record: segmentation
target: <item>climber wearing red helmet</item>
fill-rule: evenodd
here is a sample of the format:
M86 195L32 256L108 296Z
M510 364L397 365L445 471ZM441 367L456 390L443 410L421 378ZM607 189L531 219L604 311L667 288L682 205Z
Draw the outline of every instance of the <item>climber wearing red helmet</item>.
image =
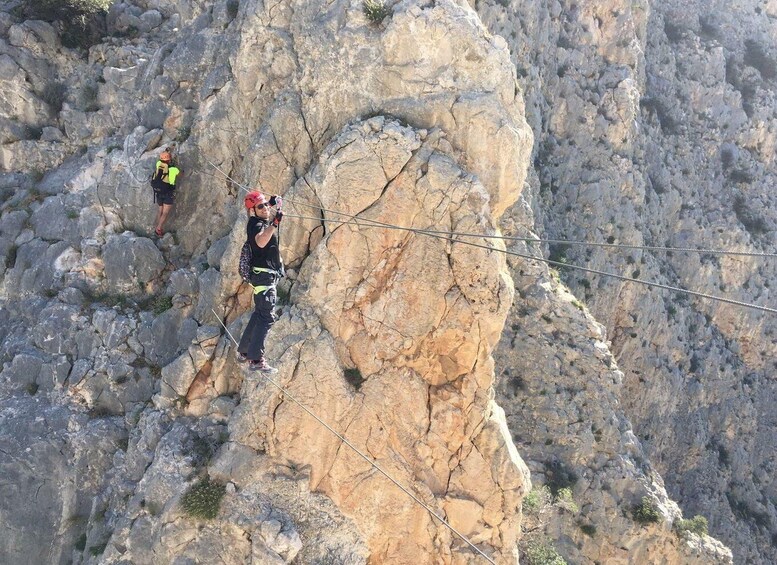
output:
M159 208L156 220L155 231L156 235L161 237L164 233L163 229L165 221L169 215L174 203L175 189L176 180L181 171L173 164L172 159L171 148L168 147L161 153L156 165L155 171L152 177L151 183L154 190L154 202L158 204Z
M277 231L283 217L282 212L275 207L280 198L272 195L268 201L260 191L252 191L245 196L244 203L249 216L247 226L247 239L251 249L251 266L250 283L253 289L255 308L238 346L238 360L249 362L249 368L266 372L277 371L267 363L264 353L264 346L266 337L275 320L273 310L277 302L276 284L284 274L284 266L280 255Z

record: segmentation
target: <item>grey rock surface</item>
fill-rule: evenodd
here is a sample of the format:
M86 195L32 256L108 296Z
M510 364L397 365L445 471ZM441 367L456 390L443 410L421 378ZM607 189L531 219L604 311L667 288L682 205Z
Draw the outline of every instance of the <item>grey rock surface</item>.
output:
M114 2L106 18L106 40L81 53L63 46L56 26L0 13L0 277L0 417L20 438L0 436L12 458L0 463L25 489L2 486L0 524L14 531L0 543L0 562L24 556L47 562L224 562L400 562L418 546L464 564L473 558L428 524L405 519L388 503L370 515L349 495L352 485L381 487L368 476L360 483L317 435L314 447L287 430L306 429L283 402L238 370L219 317L238 335L252 299L236 275L237 256L245 234L241 184L288 196L281 240L290 270L272 346L287 379L340 422L345 405L369 411L371 386L402 408L415 405L408 422L430 413L426 437L392 421L389 441L380 425L347 428L374 453L397 463L445 513L508 563L522 550L516 508L525 489L499 473L493 501L466 477L487 473L445 426L459 418L486 422L471 444L510 469L511 449L491 451L507 425L539 488L572 471L574 506L557 507L542 529L569 562L726 563L729 552L709 536L679 536L671 530L682 515L704 514L712 532L734 548L734 562L773 562L775 531L773 321L726 305L682 299L562 268L560 281L530 261L510 260L518 294L493 361L500 326L488 316L506 316L512 284L476 276L477 254L432 253L434 246L406 249L440 268L403 271L390 284L378 275L394 258L403 269L403 240L386 249L372 276L357 277L372 252L393 237L351 233L313 205L379 218L381 198L397 200L389 220L420 219L432 200L465 190L459 201L484 212L472 226L456 215L449 227L501 229L506 233L624 243L773 250L773 230L773 3L518 2L401 0L380 24L368 22L360 2L144 1ZM555 259L769 305L773 266L750 259L555 246L532 246ZM462 384L473 353L450 328L441 327L433 296L392 315L403 293L451 267L431 284L463 291L439 310L447 315L482 307L467 327L486 344L476 348L477 394ZM183 171L166 237L152 240L153 206L147 177L162 147L173 145ZM226 495L216 521L199 525L180 509L185 491L206 475L225 484ZM435 380L411 399L393 393L397 375L376 377L392 361ZM661 523L642 528L628 517L642 495L659 505ZM398 531L415 523L393 554L376 524L396 518ZM390 356L434 326L426 357L416 351ZM368 380L361 392L347 389L341 369L356 366ZM341 278L325 278L331 257L354 263ZM395 197L398 184L429 189L419 200ZM488 393L493 371L504 420ZM65 487L42 482L47 466ZM319 382L308 368L337 375ZM11 518L8 509L26 503L23 514ZM28 493L39 485L50 504ZM93 457L99 478L81 464ZM312 454L333 464L325 474ZM90 477L82 483L71 479L74 469ZM340 279L355 281L350 295Z

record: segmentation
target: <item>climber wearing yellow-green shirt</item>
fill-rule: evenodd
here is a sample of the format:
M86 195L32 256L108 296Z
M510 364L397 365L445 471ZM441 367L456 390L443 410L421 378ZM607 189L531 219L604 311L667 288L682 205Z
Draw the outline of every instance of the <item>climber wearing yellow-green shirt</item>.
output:
M169 215L174 203L175 189L176 180L181 171L172 162L172 156L169 148L167 148L161 154L156 166L151 182L154 192L154 201L158 204L159 208L156 221L155 231L156 235L161 237L164 233L163 229L165 221Z

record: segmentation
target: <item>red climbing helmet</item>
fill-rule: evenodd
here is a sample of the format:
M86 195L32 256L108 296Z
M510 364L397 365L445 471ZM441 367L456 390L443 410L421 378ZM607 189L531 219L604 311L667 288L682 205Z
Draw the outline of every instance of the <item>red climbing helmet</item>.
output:
M267 203L265 196L259 191L253 191L248 193L245 197L244 202L246 208L251 209L260 204Z
M171 162L171 153L168 151L163 151L160 155L160 156L159 160L167 163Z

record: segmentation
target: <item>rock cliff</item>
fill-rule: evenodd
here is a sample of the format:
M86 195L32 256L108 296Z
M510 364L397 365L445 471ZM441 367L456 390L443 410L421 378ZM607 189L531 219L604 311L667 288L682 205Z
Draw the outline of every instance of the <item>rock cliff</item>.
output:
M602 279L560 273L502 252L537 253L542 247L489 239L477 247L418 230L517 235L538 234L608 241L733 247L768 246L770 219L741 197L745 169L756 186L766 186L769 165L748 160L744 146L768 152L768 49L755 52L754 39L728 30L736 21L698 20L702 34L717 28L716 45L693 39L672 15L679 7L627 3L597 4L404 0L372 20L359 2L137 0L112 4L104 22L107 36L87 50L67 47L62 24L25 19L12 3L0 15L0 212L0 301L0 449L3 454L0 557L7 562L477 563L483 558L270 383L236 364L231 337L242 330L252 300L235 269L245 230L241 202L246 184L286 197L281 246L290 270L268 352L280 368L275 380L498 563L537 560L531 544L552 545L571 563L730 563L731 551L711 537L673 532L684 512L706 514L712 531L753 562L768 560L772 507L765 437L768 432L767 319L717 305L665 302L665 297ZM752 265L634 253L614 262L606 252L551 247L551 257L709 290L722 284L736 286L739 299L766 301L768 269L750 281ZM174 145L183 174L169 233L154 239L148 174L162 147ZM717 91L719 112L735 120L704 137L705 117L689 118L670 102L675 91L700 105ZM658 522L640 525L632 513L646 496ZM717 360L721 366L714 388L694 377ZM725 155L722 173L701 167L701 155ZM536 494L550 492L553 511L537 514ZM724 198L733 199L735 216L715 212ZM685 194L684 177L711 189ZM670 64L684 81L660 80ZM749 21L761 30L769 9ZM756 482L749 457L765 470ZM726 474L706 479L725 460ZM740 447L747 429L757 435Z
M722 249L750 252L774 252L772 196L767 188L773 176L771 140L774 78L773 7L772 3L645 2L554 2L546 6L520 2L506 6L478 3L478 10L489 29L507 38L525 95L528 120L535 134L531 188L524 192L535 217L534 230L548 237L604 243ZM665 478L667 489L688 515L706 515L712 533L732 547L736 562L769 563L774 561L775 511L772 426L775 389L769 360L774 322L770 315L717 302L693 299L561 268L562 279L608 329L612 352L625 376L617 395L654 468ZM768 306L774 259L552 245L545 251L551 259Z

